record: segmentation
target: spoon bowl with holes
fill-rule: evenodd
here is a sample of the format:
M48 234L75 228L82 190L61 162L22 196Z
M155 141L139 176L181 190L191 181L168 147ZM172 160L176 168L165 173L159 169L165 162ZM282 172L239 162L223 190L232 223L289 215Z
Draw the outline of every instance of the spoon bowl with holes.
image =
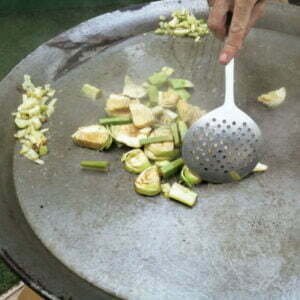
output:
M254 120L236 106L234 99L234 59L225 67L225 80L225 103L220 107L212 111L193 124L187 133L184 139L182 152L184 160L190 169L201 176L204 181L215 183L224 183L240 180L250 174L258 162L261 155L262 137L260 129Z

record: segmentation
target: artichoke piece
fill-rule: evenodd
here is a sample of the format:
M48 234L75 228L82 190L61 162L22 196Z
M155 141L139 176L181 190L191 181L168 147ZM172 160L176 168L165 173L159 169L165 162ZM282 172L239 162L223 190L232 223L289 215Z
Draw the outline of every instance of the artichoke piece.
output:
M198 194L196 193L182 185L177 183L174 183L171 187L170 191L169 192L169 198L170 198L186 205L192 207L196 202Z
M174 150L174 143L170 140L173 140L172 131L168 128L162 127L160 127L156 129L150 134L150 138L159 137L169 137L170 141L160 143L156 143L150 144L145 146L145 154L151 159L156 160L157 157L162 157ZM161 160L165 160L169 158L165 157L163 158L165 159L158 159Z
M239 173L238 173L235 171L230 171L229 174L233 181L240 181L242 178Z
M152 108L152 112L154 116L156 119L156 120L160 120L158 119L163 115L164 111L164 109L160 106L156 106Z
M157 166L151 166L142 172L137 178L135 182L135 188L136 192L142 195L149 196L153 196L158 195L161 191L160 177L159 174Z
M176 106L180 98L180 96L174 91L175 90L169 89L165 92L159 92L158 97L158 101L160 106L164 108L176 108Z
M201 177L193 173L192 172L187 166L184 166L181 171L180 177L183 182L189 187L192 188L193 186L198 184L202 182L202 181Z
M259 162L253 170L253 172L258 173L264 172L268 170L268 166Z
M146 89L141 85L139 85L133 82L132 78L129 76L125 76L125 80L124 84L123 95L127 96L131 98L137 99L141 99L145 97L146 97L147 93Z
M271 108L274 108L278 106L284 102L286 98L286 88L284 87L281 88L277 90L271 91L270 92L266 94L261 94L263 95L259 96L257 100L267 106Z
M173 79L169 79L169 82L172 87L172 88L176 89L193 88L194 86L192 82L188 80L183 79L171 78Z
M179 157L180 155L181 154L179 149L175 149L170 151L162 152L158 155L154 154L154 153L147 149L144 150L144 151L148 158L152 160L157 162L160 161L170 160L171 161Z
M142 128L151 126L155 121L154 115L153 114L151 108L139 103L133 103L129 105L129 106L132 117L133 122L136 127L138 128Z
M187 91L184 89L179 89L175 91L180 98L181 99L186 101L190 99L191 98L191 94Z
M168 183L164 183L166 184L161 184L161 189L164 197L168 199L169 198L169 194L171 189L171 185Z
M174 112L168 109L164 109L163 114L160 119L160 123L163 124L170 124L175 121L176 121L177 117L178 119L178 114L177 114Z
M108 100L107 99L105 110L108 115L118 117L118 116L123 117L130 117L130 114L129 105L131 102L130 98L127 97L127 96L115 94L111 94Z
M118 142L132 148L141 148L140 139L147 138L151 131L151 127L140 129L136 127L132 124L126 124L128 125L123 125L111 126L111 133L114 139Z
M157 105L158 101L158 91L157 87L153 85L149 85L147 88L147 92L150 103L152 106Z
M89 84L84 84L82 88L82 91L86 97L90 98L90 99L94 100L98 99L101 95L102 92L101 89L99 89Z
M179 100L177 104L177 109L180 119L186 123L190 126L199 119L206 114L206 111L202 110L201 109L200 107L192 105L183 100Z
M162 161L157 161L156 160L155 165L159 168L163 167L169 164L171 162L168 160L164 160Z
M126 153L122 156L121 160L124 164L126 170L130 172L139 174L149 167L151 166L151 164L148 159L148 158L142 150L138 149L134 149Z
M171 68L167 67L163 67L160 72L155 73L151 76L148 79L149 83L155 86L161 86L166 83L167 83L168 79L174 72L175 71Z
M99 122L100 124L105 126L110 125L116 125L131 124L132 122L132 118L130 117L111 117L107 118L103 118L99 119Z
M82 147L98 150L105 150L109 148L111 146L112 142L112 138L108 129L105 127L101 125L90 125L92 126L80 127L72 136L72 138L75 144Z

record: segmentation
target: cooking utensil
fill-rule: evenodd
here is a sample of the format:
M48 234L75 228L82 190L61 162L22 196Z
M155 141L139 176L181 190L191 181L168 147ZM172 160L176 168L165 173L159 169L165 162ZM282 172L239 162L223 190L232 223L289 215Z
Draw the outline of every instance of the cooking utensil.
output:
M192 126L186 134L183 145L183 157L186 163L192 170L201 175L203 179L209 182L219 183L223 183L241 179L250 173L259 161L262 138L260 129L252 119L235 105L234 96L234 58L225 66L226 76L225 102L222 106L212 111L203 117Z

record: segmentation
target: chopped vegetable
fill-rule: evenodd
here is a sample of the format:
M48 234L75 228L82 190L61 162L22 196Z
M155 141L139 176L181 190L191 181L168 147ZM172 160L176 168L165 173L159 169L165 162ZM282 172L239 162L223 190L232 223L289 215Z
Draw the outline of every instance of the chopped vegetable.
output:
M194 86L192 82L188 80L183 79L171 78L173 79L169 79L169 82L174 89L180 89L189 88L193 88Z
M140 139L147 138L151 131L151 127L147 128L140 129L136 127L132 124L127 124L129 125L121 125L111 126L111 133L114 139L118 142L126 145L133 148L141 148Z
M140 140L140 144L143 145L153 144L156 143L169 142L174 141L172 140L174 139L169 136L154 136L156 137L151 137L143 139Z
M175 160L164 166L160 167L159 171L163 178L165 178L165 179L177 174L182 168L184 164L184 162L182 158L178 158L180 159Z
M129 104L130 104L132 100L126 96L122 95L115 94L111 94L106 103L105 111L109 116L113 116L118 117L116 116L125 117L130 117L130 115Z
M168 151L162 151L158 154L155 154L146 148L144 151L148 158L152 160L157 162L158 161L162 161L169 160L171 161L179 157L180 155L181 154L179 149L176 149Z
M180 97L174 90L170 89L165 92L159 92L158 95L158 102L161 107L166 108L176 108L177 102L179 101Z
M168 160L165 160L161 161L156 161L155 164L157 166L160 168L169 164L171 162Z
M85 127L80 127L72 136L74 143L82 147L99 150L105 150L109 149L112 143L112 138L108 129L105 127L101 125L93 125Z
M84 84L82 88L82 92L89 98L93 100L95 100L99 98L102 92L101 89L99 89L89 84Z
M168 183L164 183L166 184L161 184L161 190L163 194L163 195L165 198L169 198L169 194L171 189L171 185Z
M178 114L174 112L173 111L168 109L164 109L163 114L160 119L160 122L163 124L170 124L175 121L176 121L177 117L178 119Z
M151 164L146 156L143 151L139 149L134 149L122 155L121 161L124 162L125 169L130 172L139 174L149 167L151 166Z
M172 133L169 128L160 127L156 129L150 134L150 138L159 137L169 137L169 141L167 141L159 143L152 143L148 145L145 146L145 153L150 159L157 160L154 158L160 158L166 154L164 153L169 153L169 152L174 150L174 143L172 142L173 138ZM169 158L165 158L163 159L157 159L160 160L165 160Z
M174 183L171 187L171 188L168 194L170 198L182 203L191 207L196 203L197 197L197 193L196 193L189 189L184 186L177 183Z
M286 98L286 88L284 87L281 88L277 90L271 91L270 92L266 94L261 94L263 95L259 96L257 100L267 106L271 108L274 108L278 106L284 102Z
M44 164L43 160L39 157L48 154L48 148L46 147L47 139L45 132L49 129L41 129L43 123L45 123L54 111L54 107L57 99L53 99L55 92L55 90L51 88L49 84L47 84L43 87L37 87L33 84L29 75L24 75L24 82L22 86L25 92L22 97L22 103L18 107L17 112L13 113L16 125L19 129L14 136L19 140L22 146L20 152L22 155L38 164Z
M170 21L166 21L163 17L159 23L159 28L154 32L157 34L164 35L168 35L182 37L191 37L197 42L201 40L201 38L209 33L208 27L206 23L203 19L198 19L191 13L186 10L178 11L172 13L172 18Z
M110 164L108 161L83 161L80 163L81 167L85 168L96 169L102 171L108 171L108 168Z
M160 72L155 73L151 76L148 79L149 83L155 86L157 86L159 87L166 83L167 83L169 77L173 74L174 70L172 68L164 67L163 67Z
M175 146L179 146L180 144L180 138L178 129L177 124L178 123L172 123L170 127L172 132L174 142Z
M133 82L132 78L128 76L125 76L125 83L123 91L123 95L136 99L140 99L144 98L147 94L147 92L145 88L141 85L137 85L137 84Z
M240 181L242 179L240 175L235 171L230 171L229 174L232 179L232 180L236 181Z
M156 106L152 108L152 112L155 118L159 120L159 118L163 115L164 111L164 109L160 106Z
M268 166L264 164L260 163L259 162L253 170L253 172L260 173L260 172L264 172L268 170Z
M204 115L207 113L201 109L200 107L196 106L194 106L183 100L179 100L177 104L177 109L180 119L185 122L190 126L200 118Z
M129 105L129 106L133 121L134 125L139 128L142 128L150 126L155 122L155 119L153 114L151 108L139 103L133 103Z
M181 171L180 177L183 182L189 187L192 188L193 186L198 184L202 182L202 178L192 172L187 166L184 166Z
M142 172L137 178L135 182L135 188L136 192L142 195L149 196L153 196L158 195L161 191L160 177L159 174L157 166L151 166Z
M99 119L99 123L102 125L116 125L131 124L133 122L131 117L112 117L110 118L103 118Z
M157 87L153 85L149 85L147 88L147 92L149 100L151 105L153 106L158 104L158 91Z
M177 89L179 90L175 90L175 91L177 94L181 99L186 101L190 99L191 98L191 94L187 91L184 89Z
M180 120L178 120L177 123L180 136L181 141L183 141L185 135L188 129L187 126L184 121Z

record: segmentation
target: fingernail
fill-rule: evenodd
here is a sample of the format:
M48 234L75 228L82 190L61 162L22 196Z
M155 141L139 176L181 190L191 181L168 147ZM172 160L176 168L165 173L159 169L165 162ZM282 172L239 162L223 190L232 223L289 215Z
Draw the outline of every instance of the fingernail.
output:
M227 63L228 59L228 55L225 53L221 53L220 58L219 56L219 61L224 64Z

